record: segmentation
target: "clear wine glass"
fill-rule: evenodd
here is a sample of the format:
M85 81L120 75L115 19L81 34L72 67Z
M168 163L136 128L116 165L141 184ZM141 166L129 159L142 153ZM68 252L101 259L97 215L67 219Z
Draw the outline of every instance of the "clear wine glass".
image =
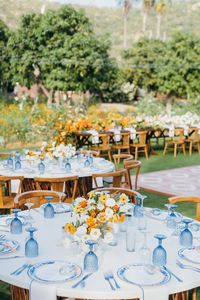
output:
M148 231L144 230L142 230L143 236L144 238L142 247L139 250L139 254L141 262L143 265L147 265L151 263L151 251L147 244L147 233L149 233Z
M30 200L29 198L25 204L24 204L28 209L28 213L26 217L27 220L33 220L33 218L31 214L31 207L34 206L34 203L30 202Z
M153 254L153 264L157 266L165 266L167 262L167 253L163 246L162 245L162 240L167 238L166 237L166 236L161 234L157 234L154 236L157 240L158 238L158 246L154 249Z
M175 212L175 210L177 207L177 205L171 205L169 214L167 220L167 227L171 229L175 229L176 227L176 222L177 216Z
M98 271L98 258L96 254L94 253L93 249L96 242L92 240L89 240L85 242L89 247L89 252L85 255L84 260L84 271L90 273L92 273Z

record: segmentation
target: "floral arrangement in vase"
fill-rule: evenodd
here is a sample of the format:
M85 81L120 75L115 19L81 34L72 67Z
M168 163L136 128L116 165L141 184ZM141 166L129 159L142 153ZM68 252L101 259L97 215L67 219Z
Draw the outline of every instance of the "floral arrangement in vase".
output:
M44 142L43 145L41 149L41 152L44 153L45 157L48 158L53 158L57 159L62 158L69 158L73 157L76 153L76 148L70 144L65 145L63 144L56 145L56 142L51 142L53 143L50 145L45 144Z
M91 191L89 194L89 200L82 197L79 197L74 200L72 208L72 213L71 222L67 223L65 227L66 232L72 236L74 240L84 242L90 239L97 241L100 239L104 242L108 243L112 242L113 238L113 226L120 222L123 222L125 216L128 212L130 208L129 199L126 194L118 194L112 195L108 193L104 192L97 192Z

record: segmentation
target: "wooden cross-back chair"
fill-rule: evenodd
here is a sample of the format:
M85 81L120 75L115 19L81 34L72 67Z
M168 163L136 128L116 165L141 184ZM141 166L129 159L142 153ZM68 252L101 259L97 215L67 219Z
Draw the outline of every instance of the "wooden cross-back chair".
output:
M15 207L14 200L15 195L20 193L22 190L22 182L24 178L23 176L0 176L0 209L11 209ZM19 184L16 193L12 193L11 188L11 184L12 180L18 180L19 182Z
M145 153L145 156L148 161L148 152L147 135L147 131L137 131L136 134L138 138L138 143L134 142L130 144L131 154L134 154L135 156L135 160L139 159L138 158L139 153Z
M40 205L47 203L47 200L44 198L47 196L51 196L53 197L51 201L52 202L64 202L66 198L66 197L65 193L47 190L38 190L36 191L30 191L26 192L16 195L14 199L15 205L17 207L24 209L24 204L28 202L29 200L34 204L33 207L33 208L40 207Z
M184 155L186 154L185 150L185 146L184 129L182 128L175 128L174 133L175 133L175 137L168 141L165 141L164 152L163 150L163 155L165 155L168 148L168 147L172 146L174 150L174 158L175 156L176 158L178 149L180 149L182 150Z
M101 157L105 157L105 156L109 158L110 162L111 160L111 147L109 143L110 141L110 134L106 133L99 133L99 143L97 145L93 145L91 148L91 150L99 152L99 154Z
M107 187L103 188L98 188L92 191L97 192L108 192L112 195L117 194L123 194L123 193L127 195L131 201L131 202L135 203L135 198L136 196L140 196L140 193L137 192L130 189L123 188L117 187L110 187L106 188Z
M133 159L133 156L130 154L113 154L113 158L115 166L115 169L116 171L120 169L119 166L119 165L121 161L123 162L125 160Z
M88 156L86 155L91 155L95 157L99 157L100 156L100 152L99 151L87 150L82 150L78 153Z
M171 197L168 199L169 203L173 204L176 203L184 202L188 202L192 203L196 205L196 220L200 221L200 195L199 197L197 196L174 196L176 197Z
M67 196L66 201L67 202L71 202L76 198L78 191L78 176L67 176L69 177L51 178L40 177L34 178L34 179L36 183L37 190L49 190L61 192L65 192Z
M117 150L118 154L121 154L121 152L128 154L130 154L130 132L121 132L120 134L121 140L119 142L115 142L115 144L111 147L115 150Z
M192 133L191 136L190 136L187 138L185 140L186 147L189 148L189 155L192 155L192 150L196 147L199 154L200 154L200 143L199 132L199 128L190 128L189 131L189 133Z
M135 171L135 177L134 190L137 190L138 188L138 179L141 167L141 162L137 160L133 160L129 159L131 160L125 160L123 161L124 169L126 169L127 172L126 177L127 187L131 189L133 189L133 186L131 178L132 173L130 172Z
M109 183L114 187L121 187L122 185L122 179L125 175L126 177L126 170L124 169L121 170L113 172L105 173L92 174L92 178L95 185L95 189L96 188L100 187L98 185L97 179L102 177L104 182L104 178L112 178L112 181ZM107 183L109 182L107 181L106 181Z

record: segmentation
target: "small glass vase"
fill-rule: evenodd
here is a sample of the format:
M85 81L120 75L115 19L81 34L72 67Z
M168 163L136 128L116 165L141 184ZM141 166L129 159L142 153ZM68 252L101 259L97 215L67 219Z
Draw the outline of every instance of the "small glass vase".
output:
M30 227L25 230L27 231L31 234L30 235L29 239L26 241L25 248L25 256L28 257L37 257L39 253L39 249L38 244L36 240L33 236L33 233L38 230L34 227Z
M89 247L89 252L85 255L84 260L84 271L90 273L97 272L99 267L98 258L96 254L94 253L93 249L96 242L92 240L89 240L85 242Z
M53 197L54 196L46 196L45 198L48 202L48 203L44 208L44 217L49 219L54 218L54 214L55 214L53 205L50 203L50 202Z
M192 247L193 243L193 237L192 232L189 230L188 225L193 221L189 219L184 219L181 221L185 224L185 228L181 231L179 241L181 246L185 247L187 248Z
M20 219L18 217L18 212L22 211L19 209L13 209L13 211L15 215L13 219L10 224L10 232L13 234L21 234L22 232L22 223Z
M154 236L157 240L158 238L158 246L154 249L153 254L153 258L152 260L154 265L159 266L165 266L167 262L167 253L163 246L162 245L162 240L167 238L165 237L167 236L160 234L158 234Z

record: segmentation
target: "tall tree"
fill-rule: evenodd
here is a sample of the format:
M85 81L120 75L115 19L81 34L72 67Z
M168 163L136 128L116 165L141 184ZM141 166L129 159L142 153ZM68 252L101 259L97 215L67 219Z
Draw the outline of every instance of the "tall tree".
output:
M128 21L128 16L130 11L132 7L132 0L118 0L118 4L122 6L123 12L123 47L126 48L127 48L127 39L128 23L127 25Z
M151 9L155 4L155 0L143 0L142 12L143 20L143 24L142 29L143 33L145 33L147 28L147 21L148 15Z
M161 25L162 17L166 11L167 7L166 1L164 0L159 0L155 7L157 17L156 34L156 38L159 39L161 35Z
M36 82L42 88L48 99L48 104L51 104L55 91L80 91L84 92L88 90L92 93L99 93L102 87L112 85L112 81L116 73L115 63L109 57L109 44L96 36L88 19L83 12L77 11L70 6L62 6L58 11L48 11L44 14L31 14L23 17L19 28L12 36L9 40L9 49L12 56L11 63L11 70L13 74L13 81L29 87Z
M7 49L7 43L9 38L10 32L8 28L4 23L4 22L0 20L0 90L2 90L2 91L8 88L9 82L9 59Z

